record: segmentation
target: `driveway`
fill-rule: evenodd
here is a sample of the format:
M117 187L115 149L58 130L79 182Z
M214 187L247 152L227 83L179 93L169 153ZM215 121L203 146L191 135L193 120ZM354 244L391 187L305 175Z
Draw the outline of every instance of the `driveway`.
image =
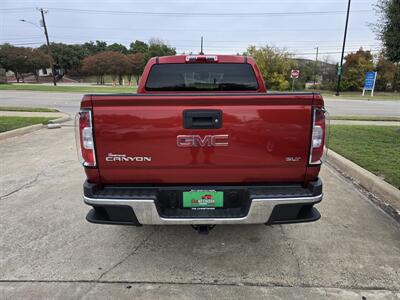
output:
M73 128L66 127L59 129L43 129L30 134L0 142L2 157L0 164L0 298L7 299L29 298L76 299L128 298L133 299L255 299L259 298L312 299L330 298L335 299L400 299L400 225L378 208L350 182L327 165L322 170L325 198L318 206L323 218L316 223L278 226L251 225L247 226L218 226L206 236L197 234L190 226L157 227L153 226L133 227L96 225L85 222L85 215L89 208L81 200L84 174L76 159Z
M23 106L46 107L55 108L61 111L69 113L73 116L78 111L81 98L83 94L77 93L62 93L44 92L22 91L0 91L0 105L19 106ZM354 100L339 100L332 98L326 98L326 106L331 115L360 115L383 116L400 116L400 101L376 101Z

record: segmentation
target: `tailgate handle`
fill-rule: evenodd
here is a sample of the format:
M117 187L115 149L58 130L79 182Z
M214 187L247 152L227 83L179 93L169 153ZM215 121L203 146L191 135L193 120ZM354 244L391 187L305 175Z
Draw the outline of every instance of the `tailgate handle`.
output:
M183 127L186 129L218 129L222 127L222 110L183 110Z

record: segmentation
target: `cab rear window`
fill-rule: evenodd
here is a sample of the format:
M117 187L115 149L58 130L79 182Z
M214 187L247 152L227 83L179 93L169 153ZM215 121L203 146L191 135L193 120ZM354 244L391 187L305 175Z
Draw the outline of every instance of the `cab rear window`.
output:
M188 63L184 64L154 64L149 73L145 88L147 91L245 91L258 89L258 83L251 64L225 63Z

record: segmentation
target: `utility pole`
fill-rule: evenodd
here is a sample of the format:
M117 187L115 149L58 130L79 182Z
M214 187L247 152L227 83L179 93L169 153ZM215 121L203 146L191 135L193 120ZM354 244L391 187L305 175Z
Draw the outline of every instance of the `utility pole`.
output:
M350 8L351 0L348 0L348 4L347 11L345 27L343 43L342 50L340 65L338 71L338 80L337 87L336 96L339 96L340 94L340 85L342 72L344 55L346 41L348 24Z
M203 48L203 36L201 36L201 48L200 55L204 55Z
M319 47L316 47L316 56L314 70L314 83L313 85L315 91L316 88L316 81L317 71L318 61L318 57Z
M50 45L47 28L45 20L44 14L48 12L43 9L44 8L40 8L36 9L39 10L41 12L42 22L46 39L48 50L49 55L53 58L52 53L50 47ZM53 81L54 86L58 85L57 84L56 81L55 72L54 63L52 60L51 65Z

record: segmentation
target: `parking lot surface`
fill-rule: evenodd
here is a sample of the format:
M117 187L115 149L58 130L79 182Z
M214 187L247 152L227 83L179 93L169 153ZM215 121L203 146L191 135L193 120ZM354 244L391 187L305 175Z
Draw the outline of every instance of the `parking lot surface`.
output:
M314 298L351 299L400 299L400 225L376 206L350 182L330 167L325 165L321 173L324 183L324 200L318 206L323 218L316 223L276 226L253 225L241 226L218 226L208 235L199 235L189 226L158 227L154 226L132 227L97 225L87 223L84 218L89 208L82 201L83 171L77 161L73 128L66 127L59 129L43 129L30 134L0 141L0 189L0 299L13 299L23 298L38 299L48 298L69 299L129 298L142 299L189 299L193 298L250 299L270 297L292 299Z

